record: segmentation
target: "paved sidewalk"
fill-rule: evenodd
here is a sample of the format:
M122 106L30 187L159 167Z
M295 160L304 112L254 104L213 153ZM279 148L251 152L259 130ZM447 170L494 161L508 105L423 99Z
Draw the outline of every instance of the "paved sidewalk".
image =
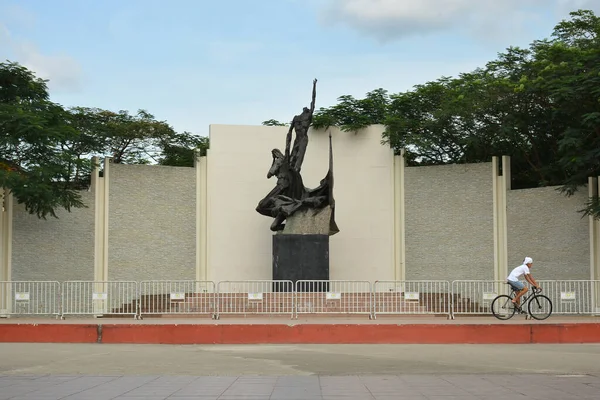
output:
M375 400L466 400L535 399L554 400L577 399L597 399L600 392L600 378L586 375L565 376L543 375L520 375L415 375L369 376L229 376L209 377L175 376L23 376L0 377L0 399L23 400L45 399L86 400L130 399L161 400L165 399L182 400L240 400L245 399L264 400Z

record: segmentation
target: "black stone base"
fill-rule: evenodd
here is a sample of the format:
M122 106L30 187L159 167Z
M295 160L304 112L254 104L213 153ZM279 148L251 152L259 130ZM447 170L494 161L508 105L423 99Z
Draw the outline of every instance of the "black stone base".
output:
M277 234L273 236L273 280L291 280L295 286L297 280L329 280L329 235L307 235L285 234ZM319 284L314 283L300 286L297 291L306 292L313 292L328 291L328 283L323 283ZM281 291L286 289L278 287L277 290Z

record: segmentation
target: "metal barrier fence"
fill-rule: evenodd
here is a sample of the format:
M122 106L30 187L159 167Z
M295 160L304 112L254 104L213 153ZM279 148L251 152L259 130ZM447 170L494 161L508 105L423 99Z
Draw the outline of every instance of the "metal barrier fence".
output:
M538 283L542 289L542 294L548 297L552 301L553 309L552 314L573 315L594 315L599 314L598 308L600 297L600 281L582 280L562 280L544 281L540 280ZM510 295L511 287L504 281L453 281L452 285L453 315L462 314L491 314L490 306L495 297L501 294Z
M277 315L288 314L293 318L295 306L294 299L294 286L292 281L284 280L257 280L255 281L222 281L218 283L217 290L217 309L216 320L222 314L236 314L240 315L255 314L262 314Z
M136 319L138 315L138 286L137 282L129 281L107 281L103 282L87 281L67 281L63 283L62 296L62 316L69 315L83 315L110 316L131 315Z
M207 281L174 281L109 281L105 282L83 281L69 281L61 283L54 281L24 281L0 282L0 316L23 315L43 315L58 316L75 315L120 316L128 315L138 318L144 315L183 314L209 315L218 319L221 314L238 315L290 315L292 319L300 314L319 314L340 315L367 314L371 319L379 315L447 315L452 319L456 314L491 315L491 303L497 295L510 293L510 288L505 281L477 280L435 281L377 281L372 285L367 281L318 280L284 281L261 280L251 281L223 281L218 283ZM578 315L600 315L600 281L580 280L538 281L544 292L553 302L553 314Z
M296 299L296 315L301 314L368 314L372 319L372 291L371 283L367 281L315 280L298 280L295 285Z
M596 314L597 291L600 286L600 281L580 280L566 280L564 281L537 281L542 289L542 293L552 301L553 307L553 314Z
M17 315L50 315L58 317L61 315L61 296L60 283L56 281L2 281L0 284L0 316Z
M216 290L215 283L210 281L175 280L173 281L141 281L139 284L139 314L140 318L144 315L179 314L205 314L213 316L216 314Z
M451 290L452 296L452 316L459 314L463 314L478 315L487 314L491 315L491 303L499 294L509 294L510 288L505 281L466 280L452 281L452 286Z
M397 315L409 314L410 315L421 315L425 314L446 315L450 318L451 312L451 298L450 285L448 281L376 281L373 286L373 318L376 318L378 314Z

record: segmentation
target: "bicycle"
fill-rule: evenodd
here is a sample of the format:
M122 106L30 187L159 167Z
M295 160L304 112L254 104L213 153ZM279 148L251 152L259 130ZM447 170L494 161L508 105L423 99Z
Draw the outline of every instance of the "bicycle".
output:
M492 301L491 308L492 314L497 318L501 320L507 320L513 317L516 312L525 313L524 308L527 302L527 314L531 317L537 320L546 320L552 313L553 307L552 302L547 296L540 294L541 289L532 288L531 294L525 294L521 299L521 306L519 307L515 306L511 301L515 298L518 291L511 286L511 291L510 295L499 295Z

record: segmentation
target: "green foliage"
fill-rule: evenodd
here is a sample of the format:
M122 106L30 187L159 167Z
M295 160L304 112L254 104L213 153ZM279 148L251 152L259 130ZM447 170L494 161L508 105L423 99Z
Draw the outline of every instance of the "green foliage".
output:
M0 63L0 186L10 190L18 203L24 204L27 211L43 219L50 215L56 217L55 211L59 206L68 210L74 207L85 207L77 190L73 171L86 168L90 162L78 158L62 148L78 140L79 132L71 127L67 122L68 113L60 106L49 101L49 97L45 81L35 78L33 74L23 67L15 63Z
M153 115L141 109L134 116L125 111L114 112L97 108L77 107L66 109L50 101L46 81L36 78L32 72L16 62L0 63L0 186L10 189L18 202L24 204L27 211L44 219L48 216L57 217L56 209L63 208L69 211L73 208L86 207L78 191L89 187L92 168L91 156L111 157L113 163L145 164L156 163L165 165L194 167L195 154L205 155L209 138L196 136L188 132L178 133L164 121L157 121Z
M384 122L390 101L389 97L386 90L380 88L368 93L364 99L356 99L349 95L345 95L338 98L338 104L329 108L322 108L315 112L312 125L318 129L325 129L331 126L339 126L342 131L357 131L374 124L380 124Z
M162 156L159 161L159 164L163 165L193 167L197 156L205 156L209 146L209 142L208 137L196 136L188 132L184 132L181 134L176 134L175 137L168 141L162 143Z
M270 120L263 121L262 124L264 126L289 126L289 123L284 123L274 119L268 119Z
M320 109L314 119L313 126L318 129L336 125L345 131L356 131L372 124L383 124L386 128L382 140L396 150L405 149L410 165L486 162L493 156L510 155L512 160L513 188L522 188L555 185L566 195L571 195L592 176L600 175L600 19L590 10L580 10L572 13L570 18L557 24L550 39L535 41L527 49L511 47L483 67L454 78L445 77L416 86L410 91L389 95L382 89L367 93L364 100L342 95L335 106ZM598 206L588 205L586 213L600 217Z

